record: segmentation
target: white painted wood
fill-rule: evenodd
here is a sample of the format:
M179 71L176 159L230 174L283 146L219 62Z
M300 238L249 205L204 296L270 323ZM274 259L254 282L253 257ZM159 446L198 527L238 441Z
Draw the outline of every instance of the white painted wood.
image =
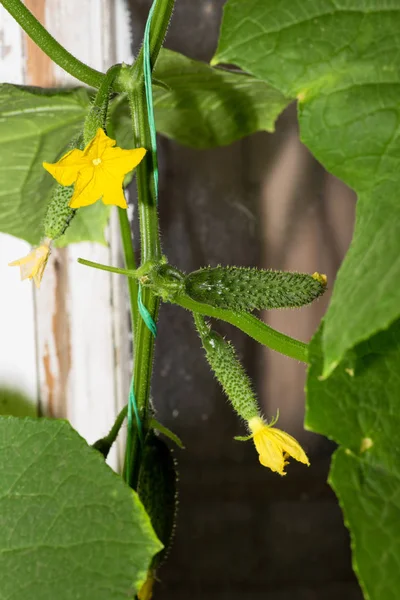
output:
M103 272L92 270L77 263L77 258L81 256L93 261L111 264L121 260L118 226L114 224L108 232L110 247L86 243L74 245L63 251L62 268L67 274L62 275L67 296L64 314L60 314L70 335L64 339L69 348L59 348L61 341L54 328L54 316L60 308L54 300L56 296L53 281L42 303L38 300L38 317L43 324L39 331L40 357L46 357L46 352L50 353L47 362L54 366L55 372L54 378L67 384L67 391L63 400L63 390L57 390L59 408L83 436L91 443L108 432L118 411L126 402L129 383L129 372L126 367L129 357L129 347L126 282ZM118 60L130 58L129 40L126 27L119 16L123 2L106 0L90 0L82 4L81 0L46 0L46 25L54 37L86 63L99 70L104 70ZM44 402L51 402L45 364L41 359L40 378ZM76 84L72 77L55 66L54 75L56 85ZM126 57L118 57L115 40L127 38ZM112 465L118 468L118 458L116 448L109 460ZM63 357L63 366L59 360L60 353ZM75 27L68 27L68 23L73 23ZM120 40L119 51L123 48Z
M24 79L24 65L23 44L21 30L19 26L4 8L0 5L0 81L5 82L19 84L23 83Z
M37 400L37 382L35 340L35 329L32 288L31 282L26 282L22 285L19 278L19 268L8 268L8 263L27 254L31 248L27 243L5 234L0 234L0 279L2 292L0 298L0 387L7 387L25 393L35 404ZM20 28L4 9L0 5L0 81L4 82L20 84L24 82L24 65L22 37Z
M7 236L0 236L0 274L7 285L7 298L2 297L0 315L1 346L0 351L0 381L19 382L23 388L35 397L38 386L40 394L40 406L42 413L57 417L67 417L75 428L91 443L108 432L117 413L126 402L129 387L130 367L130 343L128 305L126 281L122 278L90 269L78 264L76 259L81 256L91 260L111 264L122 263L117 214L113 214L108 234L109 246L85 243L52 252L40 290L33 296L31 283L20 284L17 272L4 266L11 260L26 254L29 249L28 244ZM131 61L130 39L126 0L45 0L45 25L55 38L74 54L92 67L103 71L115 62ZM20 83L27 82L41 86L40 74L26 73L21 31L4 9L0 8L0 48L1 62L0 79ZM52 66L52 83L56 86L82 85L57 66ZM116 448L109 459L113 467L118 468L121 460L121 451ZM35 314L37 325L37 335L35 341Z

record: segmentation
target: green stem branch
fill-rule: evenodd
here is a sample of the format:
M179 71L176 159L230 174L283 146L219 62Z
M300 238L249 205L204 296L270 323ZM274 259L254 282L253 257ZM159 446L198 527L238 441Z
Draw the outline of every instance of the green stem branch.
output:
M137 167L136 176L141 238L141 264L150 260L157 260L161 258L157 206L154 186L152 153L145 94L143 62L142 50L131 70L127 89L131 111L135 147L144 147L148 151L146 157ZM154 350L154 338L143 320L138 318L135 339L134 372L135 396L145 434L148 426L151 378L152 374ZM154 10L150 38L151 61L154 66L165 36L173 9L174 0L158 0ZM141 449L140 442L137 432L133 430L131 461L132 469L129 482L132 488L136 490L139 473ZM153 320L157 323L160 300L148 289L144 289L142 299Z
M96 441L93 445L93 447L103 454L104 458L106 459L112 446L115 442L117 438L123 423L127 415L127 404L120 412L117 417L108 435L107 436Z
M279 353L308 364L308 344L295 339L273 329L253 315L249 313L238 311L239 312L213 307L210 305L195 301L185 295L178 295L173 298L174 303L193 312L195 316L196 325L201 326L201 320L196 317L196 313L225 321L235 326L260 343Z
M126 270L131 272L136 270L136 261L132 242L130 222L128 217L127 210L118 207L119 222ZM138 318L139 320L137 297L138 299L138 283L136 279L132 277L128 277L127 280L130 302L133 337L135 339L137 328ZM96 266L96 268L103 268L96 263L92 264L88 266ZM85 263L81 258L79 261ZM86 264L90 263L86 260ZM106 268L105 268L105 270L111 270Z
M130 270L106 265L81 258L78 258L77 261L78 263L92 268L118 274L126 275L130 277L134 277L134 273ZM124 225L124 235L126 235L125 224ZM129 233L130 235L130 228ZM123 210L125 209L120 209Z
M96 88L100 87L104 74L90 67L79 60L70 53L58 42L53 37L28 9L21 0L0 0L5 9L9 12L27 34L41 49L51 60L80 81Z
M150 54L152 69L154 66L166 35L173 10L175 2L175 0L159 0L154 9L151 28L150 44ZM142 85L144 76L143 65L143 49L142 47L136 60L129 70L133 87L138 83Z

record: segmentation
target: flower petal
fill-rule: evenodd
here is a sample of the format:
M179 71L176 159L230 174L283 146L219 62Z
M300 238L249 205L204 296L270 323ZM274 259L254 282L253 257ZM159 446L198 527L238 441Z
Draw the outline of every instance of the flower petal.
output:
M307 465L310 464L307 456L302 448L295 438L294 438L287 433L279 429L275 428L271 428L270 433L275 441L288 455L292 457L296 460Z
M58 182L60 184L64 186L70 186L75 182L81 169L88 165L88 159L84 157L84 152L78 149L75 149L68 152L56 163L51 163L43 162L43 166Z
M96 170L96 174L101 180L101 186L103 194L102 199L105 205L115 205L126 209L127 205L123 190L123 175L113 172L115 171L107 169L107 164L103 161Z
M70 208L74 209L90 205L100 199L104 192L102 185L103 183L103 178L99 174L98 170L93 167L87 168L80 172L77 181L76 181L73 195L69 204Z
M103 164L107 171L119 176L124 176L135 168L143 159L146 153L146 149L142 148L138 148L129 150L126 150L119 148L107 148L102 157Z
M284 468L284 459L282 450L280 447L270 435L270 430L266 427L264 430L254 435L253 439L257 450L259 454L259 459L261 464L282 475L285 475Z
M21 280L29 279L33 278L37 288L39 288L50 253L50 244L45 243L33 249L28 255L9 264L9 266L19 266L20 270Z
M97 131L95 136L92 140L86 147L84 151L84 154L87 159L91 161L98 158L102 158L105 151L111 148L116 145L116 141L108 137L100 127Z
M112 193L108 192L104 193L102 199L104 204L109 205L114 205L127 210L128 207L122 187L122 183L120 188L115 188Z

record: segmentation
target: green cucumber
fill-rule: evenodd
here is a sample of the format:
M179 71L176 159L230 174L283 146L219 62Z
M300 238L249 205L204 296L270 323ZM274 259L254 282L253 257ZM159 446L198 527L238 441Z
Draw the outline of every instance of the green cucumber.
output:
M74 189L74 186L63 186L57 183L52 192L47 208L43 224L45 237L53 240L64 234L74 216L75 216L76 210L70 208L69 203L72 197Z
M238 358L235 349L231 343L223 339L217 332L213 331L205 321L203 317L194 312L195 323L203 344L206 354L207 361L237 414L246 421L248 421L259 414L259 409L256 397L250 380Z
M193 300L211 305L220 308L241 311L249 311L266 309L299 307L310 303L324 293L326 289L326 277L316 273L312 275L299 273L239 267L219 267L213 268L207 267L191 273L185 277L185 291Z
M177 482L176 463L172 451L164 441L151 430L147 435L145 441L139 475L138 488L138 494L150 518L154 531L164 547L153 559L150 571L156 569L164 560L170 548L174 533L177 503Z

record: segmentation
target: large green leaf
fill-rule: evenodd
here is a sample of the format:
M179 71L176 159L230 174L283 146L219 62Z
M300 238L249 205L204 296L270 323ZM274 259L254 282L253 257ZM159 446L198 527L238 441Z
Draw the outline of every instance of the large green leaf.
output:
M400 275L400 249L398 192L400 181L399 161L400 155L400 71L398 67L400 48L400 6L398 0L308 0L279 2L275 0L228 0L225 7L221 38L213 63L233 63L277 88L285 95L299 100L299 116L302 139L327 169L344 180L359 193L357 223L353 241L339 274L326 318L323 343L325 358L324 376L328 375L343 358L347 350L379 331L388 327L400 314L398 283Z
M321 342L321 329L310 344L310 364L307 385L308 392L306 422L307 428L325 435L341 445L333 460L329 481L338 496L352 537L354 566L368 600L397 600L400 596L400 447L398 441L400 425L400 321L396 321L389 330L379 333L350 352L328 380L321 380L323 362Z
M42 167L42 161L53 161L63 152L70 141L81 128L89 105L89 92L83 88L70 90L48 90L3 84L0 88L0 230L25 239L33 244L38 242L42 234L41 226L49 194L54 181ZM174 52L163 50L157 63L155 77L161 79L168 89L154 86L155 111L158 131L183 143L200 148L224 145L258 130L272 131L276 118L288 102L283 95L264 82L243 74L214 69L204 63L194 61ZM61 246L80 241L104 241L104 226L108 219L109 209L98 202L96 207L78 211L66 233L56 244ZM110 130L122 148L133 147L132 127L127 102L119 104L118 111L113 112Z
M89 103L89 92L83 88L67 90L47 90L3 84L0 88L0 230L24 239L33 244L38 243L42 234L42 222L50 190L54 183L53 178L42 168L42 162L56 160L81 128Z
M131 598L144 582L151 559L162 547L151 527L149 519L135 493L105 464L101 454L89 447L67 422L3 417L0 421L0 563L1 581L0 596L2 600L73 600L77 599L120 600Z
M160 54L155 70L155 77L163 81L170 88L166 90L159 87L154 89L155 117L158 131L184 144L197 148L208 148L226 145L257 131L273 131L275 120L289 102L282 94L264 82L242 73L229 72L225 70L212 68L208 64L190 59L178 53L164 49Z
M163 49L158 58L154 74L155 78L162 81L167 87L154 86L153 91L156 123L157 131L183 144L196 148L210 148L229 144L256 131L273 131L275 120L289 102L282 94L264 82L247 75L214 68L205 63L193 60L173 51ZM116 129L123 145L132 146L131 127L127 105L125 105L116 125Z

